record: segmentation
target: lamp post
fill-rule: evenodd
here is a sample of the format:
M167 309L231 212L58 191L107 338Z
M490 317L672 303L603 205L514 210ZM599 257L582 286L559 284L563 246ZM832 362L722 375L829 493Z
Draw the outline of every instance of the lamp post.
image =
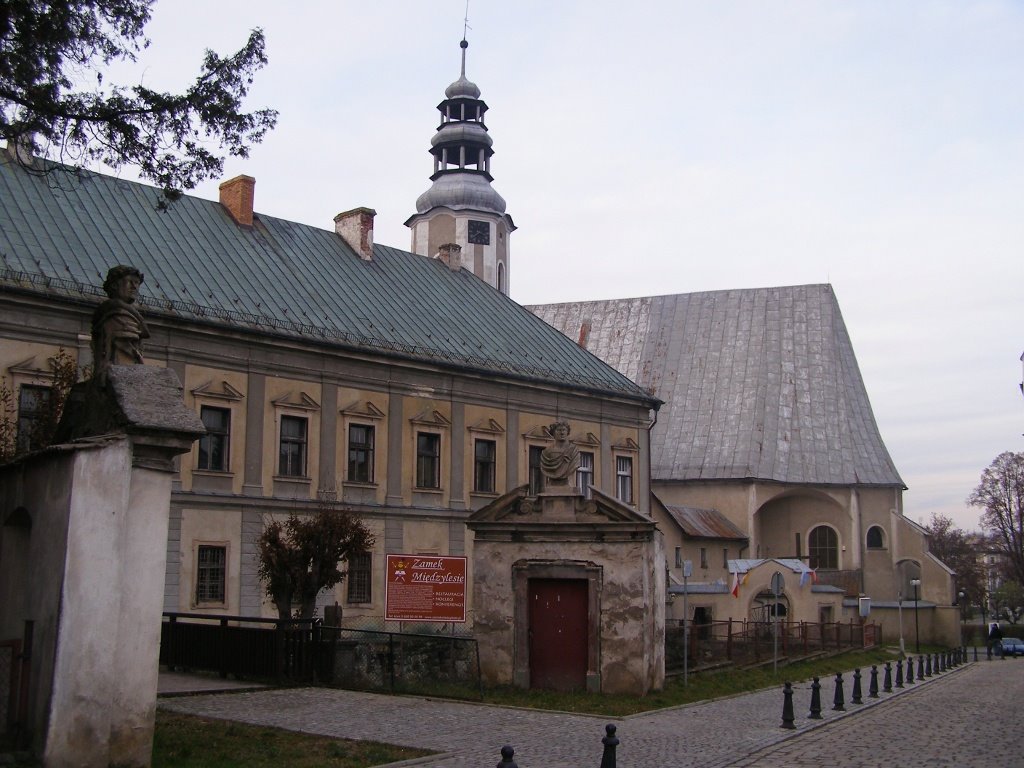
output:
M915 629L915 653L920 654L919 629L918 613L919 593L919 588L921 584L921 580L918 578L911 579L911 584L914 589L914 607Z
M900 660L906 656L904 639L902 617L902 604L903 600L902 591L899 591L897 599L898 607L899 631Z
M965 592L961 589L958 593L959 606L961 614L961 627L960 646L963 648L966 634L965 629L966 618L965 603Z

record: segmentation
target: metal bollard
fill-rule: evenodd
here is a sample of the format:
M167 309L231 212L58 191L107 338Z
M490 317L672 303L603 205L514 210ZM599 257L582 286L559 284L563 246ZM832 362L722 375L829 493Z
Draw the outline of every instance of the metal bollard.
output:
M892 673L891 662L887 661L885 664L884 680L883 685L883 692L889 693L892 692ZM900 686L902 686L902 679L900 675Z
M603 752L600 768L616 768L616 748L620 742L616 735L617 728L613 723L605 725L606 735L602 738Z
M917 678L920 682L924 680L924 676L923 672L924 668L924 664L923 657L919 656L918 659Z
M926 657L925 672L925 676L930 677L932 676L932 658L930 654L927 654ZM936 661L936 672L938 666Z
M843 680L841 672L836 674L835 683L834 701L833 710L836 711L845 711L844 701Z
M853 678L854 681L852 690L851 703L856 704L862 704L862 696L861 675L860 668L855 668Z
M502 747L500 751L502 759L497 765L496 768L518 768L517 764L513 761L514 750L509 744Z
M781 727L787 729L795 729L796 727L794 723L793 694L792 684L789 682L784 682L784 700Z
M939 654L938 661L938 672L943 672L947 671L948 666L947 660L948 656L948 652L943 652Z
M869 692L868 696L871 698L879 698L878 689L878 670L876 665L872 665L869 683Z
M913 658L911 657L907 659L906 668L906 673L905 678L907 683L910 684L914 683L914 677Z
M978 657L978 650L976 645L974 646L973 647L973 661L976 662L979 660Z
M903 661L896 661L896 672L895 687L902 689L904 686Z
M821 707L820 692L821 686L818 677L814 677L811 687L811 698L809 719L819 720L822 719L821 712Z

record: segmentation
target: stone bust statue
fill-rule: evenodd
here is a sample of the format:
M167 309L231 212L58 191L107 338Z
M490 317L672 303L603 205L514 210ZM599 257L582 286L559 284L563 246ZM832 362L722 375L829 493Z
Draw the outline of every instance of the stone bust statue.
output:
M541 469L545 482L545 487L567 487L575 481L575 472L579 465L579 451L576 445L569 441L570 425L563 420L550 425L549 429L554 439L554 443L543 450L541 456Z
M139 270L130 266L121 265L110 268L103 286L109 298L97 307L92 318L92 344L94 375L99 381L105 380L107 368L112 365L128 365L144 363L142 352L142 341L150 336L143 317L135 305L139 288L144 278Z

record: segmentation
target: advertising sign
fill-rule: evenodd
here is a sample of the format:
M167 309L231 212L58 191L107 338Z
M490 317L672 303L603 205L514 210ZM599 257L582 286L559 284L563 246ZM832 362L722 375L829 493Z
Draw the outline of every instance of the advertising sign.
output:
M388 554L386 568L386 596L385 619L389 621L417 621L466 622L466 581L467 557L420 555Z

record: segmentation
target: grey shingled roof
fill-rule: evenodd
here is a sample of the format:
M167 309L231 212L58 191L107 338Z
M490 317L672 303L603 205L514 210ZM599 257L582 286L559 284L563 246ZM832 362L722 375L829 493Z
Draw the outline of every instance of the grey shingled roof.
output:
M0 151L0 286L90 301L106 298L101 289L108 268L120 263L134 265L146 275L139 297L147 312L227 325L430 362L636 398L653 405L656 401L624 376L467 271L453 272L440 261L375 244L372 262L363 260L334 232L257 213L254 227L237 226L220 203L185 195L162 213L156 207L160 192L150 186L87 172L79 181L63 173L41 176L28 174Z
M534 306L529 308L575 341L588 325L587 348L665 401L652 432L652 477L655 481L755 479L801 484L904 486L881 438L836 297L830 285L797 286L704 292L653 297Z

